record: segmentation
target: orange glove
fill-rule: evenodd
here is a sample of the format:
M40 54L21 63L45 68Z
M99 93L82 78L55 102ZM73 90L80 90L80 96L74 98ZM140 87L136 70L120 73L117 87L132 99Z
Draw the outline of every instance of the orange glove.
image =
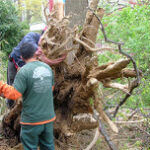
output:
M3 94L4 96L5 97L12 100L17 100L22 97L22 94L15 89L14 87L7 84L2 81L0 81L0 95Z

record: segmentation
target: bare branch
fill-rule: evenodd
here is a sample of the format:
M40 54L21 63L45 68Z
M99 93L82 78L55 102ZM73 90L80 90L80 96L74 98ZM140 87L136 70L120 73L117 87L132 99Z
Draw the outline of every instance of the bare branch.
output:
M95 43L91 40L83 36L82 35L82 39L86 40L87 41L95 47Z
M145 121L145 119L141 119L143 120L139 120L129 121L115 121L116 124L134 124L141 123Z
M113 78L115 76L120 74L122 69L124 68L129 64L130 60L128 59L122 59L118 60L119 61L112 63L108 63L111 65L107 65L104 67L107 67L102 70L97 70L95 73L95 67L94 69L90 71L90 73L88 77L89 78L93 77L99 80L99 81L103 80L107 78Z
M135 109L132 113L128 118L128 122L138 111L138 109Z
M137 85L138 83L137 87L140 83L140 80L139 71L136 64L135 60L129 55L127 53L123 52L120 44L119 43L118 48L120 53L124 55L132 61L136 74L137 80Z
M87 83L87 88L93 89L92 90L94 93L94 107L100 115L101 118L107 122L109 126L114 132L118 133L118 129L117 127L109 118L105 113L103 110L102 103L101 104L101 99L98 94L96 89L97 89L99 81L98 83L98 80L95 78L90 78L88 82Z
M94 112L94 116L97 121L98 121L99 125L99 130L100 132L104 137L110 149L111 150L118 150L107 134L104 126L103 125L102 121L100 120L98 115L95 109Z
M51 46L58 46L60 44L56 44L58 43L51 41L55 38L53 37L51 40L47 35L46 33L45 36L44 35L46 43L50 45Z
M114 117L115 117L119 109L126 101L131 95L135 87L136 88L138 85L137 80L134 80L131 84L129 94L126 94L125 98L118 104L116 108L114 113Z
M113 43L119 45L117 44L121 45L124 45L124 43L116 42L108 39L106 35L105 29L101 21L101 20L93 10L89 7L88 8L95 16L98 20L101 26L101 30L104 36L105 41L109 43Z
M150 133L142 129L137 126L136 126L139 130L143 132L148 136L150 137ZM141 119L141 121L142 121L142 120Z
M46 12L47 7L49 3L48 2L44 8L44 15L47 23L48 25L48 16Z
M95 94L95 100L94 104L95 102L94 106L97 111L102 119L107 122L109 126L112 130L113 131L116 133L120 132L119 131L117 127L109 118L104 111L102 107L102 104L99 98L98 99L98 95L96 91Z
M86 47L87 49L86 50L94 52L108 50L116 50L113 48L106 48L108 47L100 48L93 48L89 46L89 45L77 38L74 39L74 40L79 43Z
M96 143L100 134L99 129L97 127L95 134L95 135L92 141L88 146L86 149L83 150L90 150Z
M72 36L70 36L66 39L67 40L63 42L60 46L53 49L53 51L49 51L48 56L53 56L51 55L59 54L61 50L64 49L64 48L67 44L72 38ZM63 51L64 51L65 50L63 50Z
M103 86L107 88L113 88L118 89L122 91L127 94L130 94L128 89L128 85L124 85L119 83L105 82L103 82Z

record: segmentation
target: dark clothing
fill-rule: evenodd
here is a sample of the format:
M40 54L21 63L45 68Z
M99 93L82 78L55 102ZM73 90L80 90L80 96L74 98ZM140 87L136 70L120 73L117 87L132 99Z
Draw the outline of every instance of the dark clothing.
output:
M8 62L7 75L7 83L8 85L12 85L14 81L15 75L16 77L17 70L13 62L9 60ZM11 108L13 106L14 102L15 101L7 99L6 101L8 108Z
M12 85L14 81L15 75L16 77L17 69L15 67L13 62L9 60L8 63L7 77L7 84Z
M30 42L34 44L34 43L38 45L39 40L40 38L40 34L32 32L29 33L25 36L24 37L21 41L13 50L10 55L11 56L9 57L14 59L16 64L18 67L22 67L25 63L23 61L20 56L21 56L20 51L20 49L23 43Z
M53 150L55 149L54 144L53 127L53 122L51 122L46 124L33 126L27 125L21 125L21 141L23 145L25 150L37 150L38 145L40 148L40 150Z
M32 42L33 44L37 44L37 46L40 38L40 34L32 32L31 32L26 35L24 37L18 45L14 48L9 57L8 67L7 74L7 83L10 85L12 85L14 81L15 76L16 76L18 66L19 67L23 67L21 66L25 65L25 63L21 58L21 56L20 49L23 43L28 42ZM7 104L10 109L13 106L14 102L15 101L9 100L7 100Z

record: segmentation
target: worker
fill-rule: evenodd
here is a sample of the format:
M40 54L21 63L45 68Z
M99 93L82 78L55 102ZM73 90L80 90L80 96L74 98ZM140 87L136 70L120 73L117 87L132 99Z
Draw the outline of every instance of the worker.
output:
M36 56L35 53L38 47L34 42L28 42L28 41L20 45L20 54L22 59L25 63L25 65L18 70L20 71L17 72L13 86L11 86L7 84L2 81L0 81L0 95L5 95L3 96L9 99L16 100L17 100L22 97L23 105L20 124L21 124L21 141L25 150L31 150L37 149L38 145L39 145L41 150L54 150L53 123L56 117L55 116L53 100L53 93L52 91L54 87L54 79L52 70L49 65L40 61L38 61Z
M17 71L23 66L26 64L25 63L21 58L21 52L20 54L21 47L24 43L28 42L32 42L32 43L37 45L38 48L37 49L36 54L39 59L44 62L51 66L51 65L55 65L58 64L63 61L66 57L66 55L63 55L62 57L52 60L48 59L43 53L40 47L41 46L38 46L40 40L40 36L42 36L38 33L31 32L29 33L23 37L23 38L19 44L14 48L9 57L7 73L7 84L12 85L14 81ZM8 108L13 108L14 104L14 101L8 99L7 101L6 99L6 101ZM43 29L45 30L48 28ZM42 33L44 32L43 30Z

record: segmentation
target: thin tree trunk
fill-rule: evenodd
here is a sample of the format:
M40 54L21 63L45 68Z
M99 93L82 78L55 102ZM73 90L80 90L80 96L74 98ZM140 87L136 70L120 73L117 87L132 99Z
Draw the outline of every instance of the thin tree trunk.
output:
M85 20L86 13L87 11L88 1L86 0L66 0L65 13L67 15L71 15L71 22L70 20L71 24L69 24L73 27L74 25L78 25L82 26Z

